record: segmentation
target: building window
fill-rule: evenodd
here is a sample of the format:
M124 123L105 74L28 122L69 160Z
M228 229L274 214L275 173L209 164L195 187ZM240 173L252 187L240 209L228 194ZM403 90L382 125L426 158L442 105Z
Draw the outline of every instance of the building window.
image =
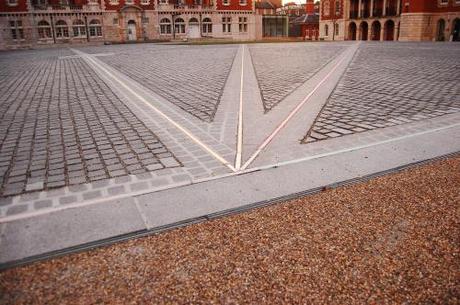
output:
M222 0L222 4L225 5L230 5L230 0Z
M339 24L335 24L334 26L335 30L335 36L338 36L339 34Z
M86 35L86 28L84 22L81 20L77 20L73 22L73 37L85 37Z
M189 22L190 25L199 25L199 23L197 19L193 17L193 18L190 19Z
M168 0L160 0L160 2L158 3L163 4L168 4Z
M247 4L247 0L239 0L240 7L241 6L246 6Z
M202 27L202 31L204 34L208 34L212 33L212 22L210 18L204 18L203 20Z
M222 29L223 33L231 33L231 17L222 17Z
M60 20L56 22L55 30L56 32L56 38L68 38L69 36L69 31L66 22L62 20Z
M337 16L340 15L341 8L340 7L340 3L341 2L337 1L335 3L335 13Z
M144 24L148 24L149 22L149 18L147 17L143 17L142 20L143 25Z
M141 4L144 5L149 5L150 4L150 0L141 0Z
M99 20L92 20L89 24L89 32L91 37L102 37L102 29L101 24Z
M132 0L125 0L125 3L129 5L133 5L134 3L134 1Z
M18 4L18 0L7 0L7 4L10 6L17 6Z
M39 22L38 23L38 33L39 39L47 39L52 38L51 29L50 25L47 21L43 20Z
M443 5L447 5L448 4L448 0L440 0L440 4Z
M325 0L323 6L323 15L325 16L329 16L330 12L330 5L329 0Z
M239 17L239 32L242 33L242 32L246 33L247 31L248 26L247 23L247 17Z
M9 22L10 26L11 34L13 40L23 40L24 38L24 31L22 25L22 21L20 20L14 20Z
M164 18L160 20L160 34L171 34L171 23L169 19L165 18Z
M119 23L119 19L118 18L114 18L113 21L113 25L118 25Z
M328 25L326 24L324 28L325 34L325 36L328 36L329 35L328 30Z
M180 34L185 34L185 23L183 19L181 18L177 18L175 21L175 33Z

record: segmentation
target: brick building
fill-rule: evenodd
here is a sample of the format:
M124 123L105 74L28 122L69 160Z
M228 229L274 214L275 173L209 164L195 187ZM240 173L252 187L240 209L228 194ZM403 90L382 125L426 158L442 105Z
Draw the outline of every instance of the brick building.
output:
M106 42L148 41L159 40L214 38L238 40L251 40L256 39L256 19L255 8L253 0L0 0L0 49L24 47L39 45L67 43L82 43L95 41Z
M458 41L460 29L460 0L322 0L320 7L320 38L326 40L388 40L411 41L432 41L437 40L441 41L448 40Z
M305 9L304 13L300 16L292 18L290 22L290 36L297 37L301 37L307 40L318 40L319 32L319 14L315 5L314 0L306 0Z

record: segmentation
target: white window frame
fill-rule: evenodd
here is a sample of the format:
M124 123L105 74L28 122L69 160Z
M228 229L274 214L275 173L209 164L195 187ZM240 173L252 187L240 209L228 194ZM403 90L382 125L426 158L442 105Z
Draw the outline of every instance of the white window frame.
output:
M19 2L18 0L6 0L4 1L8 4L7 5L11 7L18 6Z
M242 6L247 6L248 3L247 0L239 0L239 5Z
M94 19L90 21L88 28L89 36L92 37L103 37L102 30L102 26L100 21L96 19Z
M224 16L223 18L222 16L222 32L225 33L229 33L233 32L231 30L232 18L228 16Z
M84 23L81 19L77 19L79 20L75 20L72 25L72 37L79 38L83 37L87 37L86 28L85 24ZM77 22L81 22L82 23L77 23ZM74 35L77 34L79 35Z
M24 31L23 27L22 20L10 20L9 23L10 31L12 39L16 41L21 41L25 39L24 35Z
M231 4L231 0L222 0L222 5L226 6L230 6Z
M207 17L203 19L202 26L202 33L205 34L212 34L212 22L211 18Z
M181 18L177 18L174 22L174 28L175 34L185 34L185 20ZM178 23L178 20L182 20L180 21Z
M149 5L150 4L150 0L141 0L140 4L141 2L141 5Z
M171 20L167 18L162 18L160 21L160 35L170 35L172 33L171 24ZM165 22L166 19L169 22Z
M51 27L50 23L49 22L45 20L42 20L37 23L37 28L39 40L45 40L50 39L52 38ZM41 24L39 23L44 23L43 22L47 24Z
M55 26L55 30L56 38L59 39L65 39L70 37L69 34L69 27L65 21L63 20L57 20ZM61 21L65 23L66 24L57 24Z
M248 24L247 17L239 17L239 32L242 33L247 33L248 31Z

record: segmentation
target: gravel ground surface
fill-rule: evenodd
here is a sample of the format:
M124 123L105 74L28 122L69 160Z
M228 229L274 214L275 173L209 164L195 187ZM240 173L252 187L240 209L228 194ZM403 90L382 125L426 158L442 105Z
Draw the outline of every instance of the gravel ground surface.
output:
M83 304L106 303L114 304L201 303L248 303L383 304L460 304L460 156L350 186L327 190L315 195L233 216L198 224L156 235L5 271L0 274L0 304Z

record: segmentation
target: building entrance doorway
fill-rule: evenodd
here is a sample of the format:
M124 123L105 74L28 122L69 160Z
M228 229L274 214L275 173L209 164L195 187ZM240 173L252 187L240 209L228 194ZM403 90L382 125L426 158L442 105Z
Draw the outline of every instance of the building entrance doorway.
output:
M353 21L351 24L350 22L349 29L349 40L356 40L356 31L357 33L356 25Z
M128 33L128 40L131 41L137 41L136 24L134 20L130 20L129 22L128 20L128 29L127 27Z
M460 19L458 18L454 20L452 28L452 41L460 41Z

